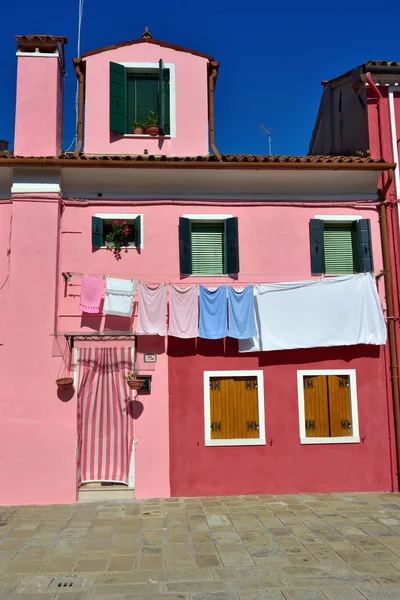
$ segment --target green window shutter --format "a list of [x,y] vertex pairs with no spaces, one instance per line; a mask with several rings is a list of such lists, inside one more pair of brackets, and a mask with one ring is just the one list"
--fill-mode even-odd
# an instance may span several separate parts
[[373,272],[374,268],[373,259],[370,219],[362,219],[355,222],[355,226],[357,239],[357,247],[359,262],[359,272]]
[[126,86],[126,68],[119,64],[110,62],[110,130],[122,134],[126,133],[126,117],[127,109]]
[[165,123],[165,107],[164,84],[164,66],[161,58],[159,61],[159,108],[158,112],[159,116],[159,124],[162,133],[164,133]]
[[135,235],[135,246],[140,249],[141,243],[141,218],[142,217],[138,216],[134,219]]
[[352,222],[347,224],[324,222],[324,241],[326,274],[351,274],[356,271],[359,271],[359,267],[357,243],[357,234]]
[[98,217],[92,217],[92,246],[96,247],[100,247],[104,245],[103,221],[103,219]]
[[192,275],[218,275],[226,273],[225,252],[225,229],[224,222],[214,222],[201,221],[197,222],[192,222],[191,226],[192,260]]
[[179,222],[179,245],[180,267],[180,273],[183,274],[188,275],[192,274],[192,249],[191,230],[192,224],[190,219],[186,218],[180,217]]
[[165,135],[170,135],[170,109],[169,86],[169,70],[164,68],[164,64],[161,58],[159,64],[159,107],[158,111],[159,117],[159,124],[161,128],[161,132]]
[[229,274],[239,273],[239,249],[238,226],[238,218],[236,217],[225,219],[225,240],[226,262],[226,272]]
[[311,219],[309,223],[310,242],[311,272],[313,275],[325,273],[324,239],[324,224],[323,220],[317,219]]

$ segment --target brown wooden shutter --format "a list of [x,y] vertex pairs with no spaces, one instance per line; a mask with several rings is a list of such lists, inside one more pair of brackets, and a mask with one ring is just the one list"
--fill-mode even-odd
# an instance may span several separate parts
[[233,420],[233,428],[235,432],[235,438],[239,439],[254,438],[259,438],[258,394],[257,385],[257,377],[240,377],[234,378],[234,412],[232,416]]
[[305,421],[306,437],[330,437],[329,427],[328,392],[327,385],[327,376],[308,376],[303,378],[304,392],[304,417]]
[[258,394],[256,377],[237,377],[233,378],[213,377],[210,380],[210,417],[211,439],[236,439],[259,438]]
[[330,437],[351,436],[352,434],[351,399],[350,398],[350,385],[349,376],[339,375],[331,375],[327,377],[328,381],[329,406],[330,428]]
[[210,417],[211,439],[226,439],[228,431],[227,423],[229,398],[232,396],[232,379],[226,378],[212,377],[210,380]]

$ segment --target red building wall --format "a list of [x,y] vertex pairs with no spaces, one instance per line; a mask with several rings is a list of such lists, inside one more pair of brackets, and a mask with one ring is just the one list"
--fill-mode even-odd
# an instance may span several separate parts
[[[390,413],[387,406],[385,366],[382,347],[360,346],[286,351],[239,355],[236,340],[180,340],[169,337],[168,344],[170,419],[170,475],[172,496],[344,492],[363,491],[388,491],[392,489],[391,474],[391,458],[389,434]],[[207,370],[245,370],[262,369],[264,374],[265,415],[267,446],[206,447],[204,440],[204,408],[203,373]],[[360,443],[301,445],[299,435],[297,369],[356,369]]]

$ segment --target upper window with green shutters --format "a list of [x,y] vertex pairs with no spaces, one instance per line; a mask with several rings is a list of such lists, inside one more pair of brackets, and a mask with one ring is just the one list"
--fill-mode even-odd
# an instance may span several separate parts
[[171,117],[171,72],[173,65],[165,65],[161,59],[158,63],[110,63],[110,130],[121,135],[132,135],[171,136],[175,127],[174,121]]
[[370,220],[359,217],[332,215],[322,215],[310,220],[310,226],[311,274],[341,275],[364,272],[374,272]]
[[193,215],[179,218],[179,240],[180,274],[185,275],[201,276],[210,275],[222,275],[235,274],[239,272],[239,247],[238,218],[214,215],[204,216]]

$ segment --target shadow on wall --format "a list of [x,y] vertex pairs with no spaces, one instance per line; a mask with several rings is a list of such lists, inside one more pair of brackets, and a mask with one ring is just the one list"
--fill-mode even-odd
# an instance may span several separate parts
[[128,400],[127,403],[127,411],[129,416],[135,420],[139,419],[139,418],[142,414],[144,411],[144,406],[142,402],[136,399],[134,400]]
[[209,340],[201,338],[181,339],[168,337],[168,356],[175,358],[180,358],[197,355],[205,357],[248,358],[253,357],[258,359],[259,367],[274,365],[280,365],[312,363],[316,363],[325,361],[340,360],[347,362],[360,358],[379,358],[384,349],[379,346],[371,345],[360,345],[320,348],[302,349],[249,353],[238,353],[238,340],[230,338],[215,340]]

